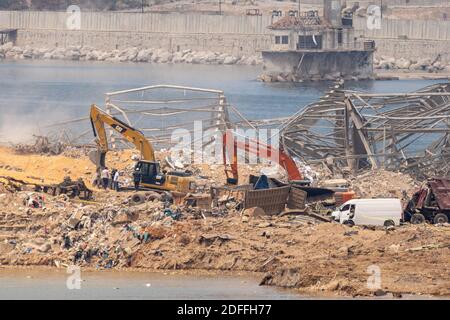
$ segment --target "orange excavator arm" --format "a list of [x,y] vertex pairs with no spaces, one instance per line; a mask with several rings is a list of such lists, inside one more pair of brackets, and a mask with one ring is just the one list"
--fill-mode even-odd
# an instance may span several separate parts
[[[304,178],[297,167],[295,161],[286,153],[281,149],[276,149],[269,145],[256,141],[252,141],[251,143],[240,141],[234,137],[232,131],[228,130],[223,136],[223,156],[227,181],[230,184],[237,184],[239,179],[238,168],[238,160],[237,153],[238,149],[243,150],[249,154],[254,154],[261,158],[272,160],[274,159],[273,155],[278,155],[276,159],[279,165],[285,169],[288,175],[289,181],[297,181],[304,180]],[[227,160],[227,152],[230,156],[231,163],[228,167]]]

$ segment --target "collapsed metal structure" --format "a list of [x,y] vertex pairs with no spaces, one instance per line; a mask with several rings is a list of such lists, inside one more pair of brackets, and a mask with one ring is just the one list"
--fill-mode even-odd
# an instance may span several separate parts
[[309,163],[323,162],[333,169],[345,169],[354,172],[360,169],[370,169],[384,168],[388,170],[402,170],[421,176],[447,176],[450,170],[450,142],[449,138],[450,128],[450,83],[433,85],[412,93],[379,93],[373,94],[344,90],[341,81],[325,96],[317,102],[307,106],[294,115],[281,126],[282,144],[291,153],[302,158]]
[[[280,145],[293,156],[297,157],[309,164],[323,163],[335,172],[355,173],[359,170],[385,168],[383,169],[406,171],[421,179],[433,176],[448,176],[450,172],[450,83],[444,83],[433,85],[411,93],[367,93],[347,90],[343,89],[343,82],[337,82],[331,90],[318,101],[300,108],[298,112],[288,118],[280,118],[253,120],[246,119],[235,107],[228,103],[223,91],[217,90],[165,85],[159,85],[107,93],[104,107],[108,113],[143,132],[156,148],[171,148],[176,142],[173,138],[174,130],[183,128],[191,136],[190,147],[200,141],[202,148],[219,142],[226,129],[235,128],[247,129],[276,128],[280,130]],[[111,148],[127,148],[131,145],[114,131],[110,129],[110,140]],[[80,144],[88,138],[92,141],[90,125],[86,130],[71,140],[71,144]],[[63,122],[55,126],[68,130],[69,124],[79,126],[82,121],[86,122],[87,118]],[[211,131],[210,138],[205,139],[204,131]]]
[[[156,85],[128,90],[106,93],[105,108],[107,113],[119,118],[132,127],[139,128],[150,140],[156,148],[169,148],[174,145],[173,132],[178,129],[183,129],[193,137],[195,144],[197,139],[201,144],[214,143],[214,141],[203,142],[203,135],[204,131],[216,132],[224,132],[229,121],[228,106],[224,92],[219,90],[197,88],[169,85]],[[120,147],[116,144],[129,144],[123,137],[117,134],[114,130],[110,130],[110,142],[113,148]]]
[[[230,122],[228,113],[230,109],[223,91],[217,90],[170,85],[155,85],[145,87],[106,93],[103,109],[109,114],[130,126],[142,131],[157,149],[174,147],[172,146],[178,142],[173,139],[174,130],[181,129],[195,139],[192,143],[196,143],[195,138],[202,140],[204,131],[217,132],[224,132]],[[70,145],[84,145],[88,143],[95,145],[91,126],[89,122],[89,116],[62,122],[48,126],[47,129],[64,132],[66,137],[70,136]],[[121,149],[133,147],[126,139],[112,129],[108,129],[109,135],[109,144],[111,149]],[[213,138],[202,144],[209,144],[214,143],[214,134]]]

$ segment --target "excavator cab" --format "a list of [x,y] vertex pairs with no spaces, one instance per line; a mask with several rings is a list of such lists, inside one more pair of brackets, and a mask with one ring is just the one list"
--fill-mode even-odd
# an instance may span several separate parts
[[160,168],[160,164],[156,162],[143,161],[139,161],[136,165],[134,175],[140,175],[140,183],[147,184],[159,186],[164,186],[166,179],[165,175],[161,172]]

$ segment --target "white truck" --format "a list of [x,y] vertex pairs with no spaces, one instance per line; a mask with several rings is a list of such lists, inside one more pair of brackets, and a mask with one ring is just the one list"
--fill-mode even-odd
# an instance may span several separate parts
[[386,226],[384,227],[399,225],[403,216],[403,211],[401,201],[398,199],[354,199],[345,203],[337,210],[332,213],[332,218],[342,224],[357,225]]

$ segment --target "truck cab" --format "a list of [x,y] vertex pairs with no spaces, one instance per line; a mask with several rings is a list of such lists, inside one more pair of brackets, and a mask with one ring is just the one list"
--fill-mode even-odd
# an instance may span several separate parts
[[336,221],[342,223],[349,221],[354,218],[355,211],[356,209],[356,205],[354,204],[349,203],[345,203],[330,215]]
[[403,211],[400,199],[353,199],[348,201],[331,214],[334,219],[342,224],[355,225],[389,226],[399,225],[401,223]]

